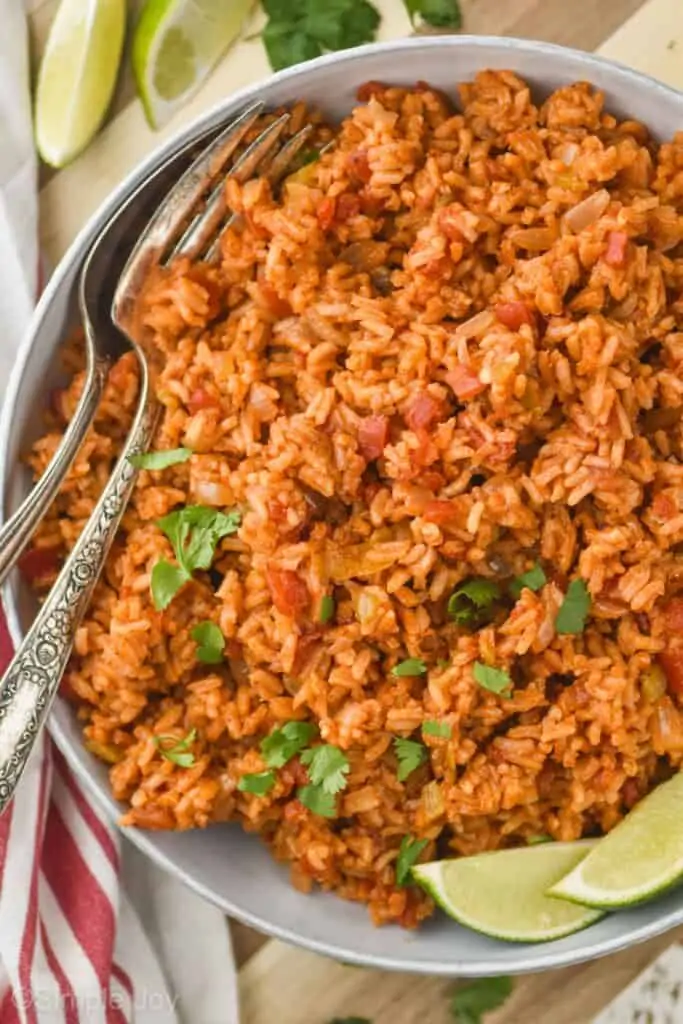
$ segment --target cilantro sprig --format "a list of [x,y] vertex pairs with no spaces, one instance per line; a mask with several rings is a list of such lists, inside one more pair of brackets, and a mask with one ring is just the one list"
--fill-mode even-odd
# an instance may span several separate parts
[[512,595],[517,600],[521,594],[523,589],[529,589],[535,592],[541,589],[547,582],[546,574],[540,564],[536,563],[531,569],[517,577],[512,581],[509,588]]
[[394,737],[394,744],[395,753],[398,760],[398,764],[397,777],[399,781],[405,781],[409,775],[424,763],[427,758],[427,751],[422,743],[400,737]]
[[400,886],[407,886],[410,882],[410,875],[411,869],[416,862],[419,856],[428,843],[428,839],[415,839],[410,836],[404,836],[401,842],[396,863],[396,883]]
[[432,720],[427,720],[423,723],[422,730],[424,734],[432,737],[448,739],[452,734],[452,728],[450,723],[444,721]]
[[501,1006],[511,994],[513,987],[513,979],[507,976],[497,976],[477,979],[458,988],[451,1002],[451,1012],[456,1024],[482,1024],[483,1015]]
[[495,603],[501,596],[500,588],[496,582],[487,578],[475,577],[460,585],[453,593],[448,602],[447,608],[448,614],[458,625],[470,628],[476,628],[492,618]]
[[183,768],[192,767],[195,763],[195,756],[191,748],[197,737],[197,730],[193,728],[181,740],[174,736],[164,735],[158,735],[154,737],[154,743],[163,758]]
[[242,776],[239,781],[237,786],[238,790],[260,796],[264,796],[268,794],[275,784],[276,780],[276,774],[271,769],[257,773],[249,773]]
[[392,670],[391,674],[398,677],[412,677],[424,674],[428,671],[426,664],[422,659],[416,658],[408,658],[396,665]]
[[237,510],[226,513],[208,507],[195,505],[176,510],[156,522],[158,526],[170,541],[178,564],[174,565],[165,559],[160,559],[153,568],[151,578],[151,589],[154,605],[157,610],[165,609],[182,586],[190,580],[194,571],[210,568],[217,545],[222,538],[236,532],[242,518]]
[[272,0],[262,0],[262,6],[268,18],[262,37],[266,52],[272,68],[276,70],[320,56],[324,52],[349,48],[374,40],[380,21],[380,14],[369,0]]
[[414,26],[420,21],[432,27],[441,28],[459,29],[462,25],[462,15],[459,4],[459,0],[404,0],[404,4]]
[[585,582],[580,579],[574,579],[569,585],[563,602],[556,617],[556,629],[558,634],[577,634],[583,631],[591,605],[591,599]]
[[487,690],[493,693],[507,698],[511,696],[512,692],[512,683],[511,678],[507,671],[486,665],[482,662],[476,661],[473,667],[473,676],[478,685]]
[[191,637],[197,644],[196,656],[199,661],[208,664],[217,664],[222,662],[225,645],[225,638],[217,625],[209,620],[196,624],[191,631]]
[[334,817],[336,812],[335,796],[347,786],[347,777],[350,767],[348,759],[341,749],[331,744],[323,744],[306,750],[301,756],[301,763],[307,766],[310,783],[300,788],[297,795],[302,804],[315,813],[324,817]]
[[271,732],[260,744],[261,754],[268,768],[281,768],[292,758],[303,750],[318,733],[317,726],[310,722],[290,721]]

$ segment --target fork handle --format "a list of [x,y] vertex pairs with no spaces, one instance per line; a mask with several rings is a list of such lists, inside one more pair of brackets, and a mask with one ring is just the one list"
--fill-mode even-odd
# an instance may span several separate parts
[[30,540],[37,526],[49,508],[84,439],[93,420],[102,395],[110,363],[110,359],[96,355],[91,344],[92,354],[82,392],[77,407],[58,448],[45,471],[17,510],[0,529],[0,585],[4,581]]
[[135,483],[137,472],[128,460],[130,455],[148,450],[158,421],[158,405],[151,395],[148,370],[141,360],[140,396],[135,418],[123,450],[108,482],[56,581],[0,682],[0,814],[5,809],[15,790],[36,740],[44,724],[71,654],[75,632],[82,620]]

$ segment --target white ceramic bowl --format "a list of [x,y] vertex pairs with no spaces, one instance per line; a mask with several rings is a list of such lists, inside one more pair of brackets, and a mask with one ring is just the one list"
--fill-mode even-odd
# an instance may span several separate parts
[[[421,79],[452,93],[456,84],[483,68],[512,69],[529,81],[539,96],[572,81],[587,80],[605,92],[609,110],[644,121],[658,137],[667,138],[683,125],[683,95],[633,71],[586,54],[546,44],[498,38],[460,36],[419,38],[347,51],[285,71],[230,98],[156,152],[121,184],[78,236],[53,275],[35,313],[12,376],[0,426],[0,488],[10,513],[31,484],[18,460],[40,429],[40,416],[56,374],[55,354],[61,339],[76,322],[75,286],[79,269],[89,245],[119,203],[175,147],[225,118],[258,95],[274,106],[301,98],[321,107],[333,118],[341,118],[353,107],[357,85],[370,79],[409,84]],[[407,932],[397,927],[373,928],[365,908],[325,894],[302,895],[289,885],[287,869],[275,864],[264,844],[235,825],[181,834],[151,833],[128,830],[128,837],[150,857],[228,913],[265,932],[350,962],[405,971],[464,976],[542,970],[593,958],[646,939],[683,922],[683,887],[638,909],[611,915],[584,931],[546,945],[516,945],[488,939],[437,915],[418,932]],[[110,795],[106,768],[83,748],[80,729],[68,707],[59,701],[51,718],[51,732],[74,770],[113,818],[121,811]],[[16,576],[4,593],[12,635],[19,642],[34,613],[35,601]]]

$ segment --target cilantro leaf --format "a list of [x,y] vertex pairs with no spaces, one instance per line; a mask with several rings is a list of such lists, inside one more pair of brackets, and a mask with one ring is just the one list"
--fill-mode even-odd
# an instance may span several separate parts
[[128,460],[136,469],[157,470],[161,470],[174,465],[186,462],[192,456],[192,450],[185,447],[181,447],[176,449],[142,453],[128,456]]
[[458,988],[451,1002],[451,1012],[457,1024],[481,1024],[483,1015],[501,1006],[511,994],[513,987],[513,979],[504,975],[496,977],[479,978]]
[[168,606],[175,595],[191,578],[191,574],[181,566],[176,566],[164,559],[160,559],[154,566],[152,570],[150,586],[154,606],[157,611],[163,610]]
[[510,593],[517,599],[521,594],[523,589],[527,588],[535,592],[541,589],[547,582],[547,578],[540,564],[536,563],[534,567],[526,572],[515,578],[510,585]]
[[458,0],[404,0],[404,4],[414,26],[418,17],[426,24],[432,27],[458,29],[462,26],[462,15]]
[[197,736],[197,732],[194,728],[189,731],[185,737],[179,740],[175,736],[159,735],[154,737],[154,743],[163,758],[181,767],[192,767],[195,763],[195,757],[190,748]]
[[319,43],[313,38],[307,35],[295,21],[278,21],[270,20],[262,32],[262,39],[271,68],[276,71],[292,65],[305,62],[321,55],[322,49]]
[[269,768],[281,768],[293,757],[306,747],[313,738],[317,735],[318,729],[313,723],[296,721],[290,721],[275,730],[260,743],[260,750],[266,764]]
[[404,836],[401,842],[396,863],[396,883],[400,886],[405,886],[410,883],[410,871],[422,851],[429,842],[425,839],[415,839],[410,836]]
[[268,794],[275,784],[276,780],[275,772],[271,770],[261,772],[245,774],[240,779],[237,786],[238,790],[259,796],[263,796]]
[[379,12],[369,0],[312,0],[268,0],[262,5],[269,19],[262,34],[263,42],[271,65],[275,70],[319,56],[324,51],[348,48],[373,40],[380,22]]
[[191,637],[198,645],[196,654],[199,661],[209,664],[219,664],[223,659],[223,653],[225,646],[225,639],[219,627],[211,621],[205,621],[196,625],[191,631]]
[[422,659],[416,658],[409,658],[397,664],[392,670],[392,675],[399,677],[409,677],[421,675],[427,673],[427,668],[425,663]]
[[501,595],[499,585],[492,580],[481,577],[475,577],[460,585],[451,596],[448,602],[447,610],[449,615],[458,625],[475,627],[490,619],[493,604]]
[[335,603],[333,598],[329,595],[325,595],[321,598],[318,618],[320,623],[325,624],[334,616],[335,610]]
[[436,720],[428,720],[423,723],[422,730],[425,735],[427,735],[439,738],[450,738],[452,734],[452,728],[450,723]]
[[399,737],[394,737],[394,743],[395,751],[399,764],[397,772],[397,777],[399,781],[403,781],[415,770],[424,763],[427,758],[427,751],[423,744],[419,742],[406,739]]
[[224,537],[237,531],[242,517],[238,511],[224,513],[212,508],[201,506],[188,506],[170,513],[156,523],[171,543],[179,566],[175,567],[162,558],[153,568],[151,582],[152,595],[156,609],[161,610],[167,606],[183,584],[190,580],[193,570],[210,568],[218,542]]
[[528,836],[526,840],[527,845],[531,846],[543,844],[553,841],[552,837],[548,835],[541,834],[537,835]]
[[507,671],[486,665],[476,660],[473,667],[473,675],[476,682],[483,688],[493,693],[507,697],[511,697],[512,687],[512,681]]
[[309,784],[301,787],[297,791],[297,797],[302,804],[314,813],[322,817],[328,818],[332,818],[336,816],[336,802],[334,794],[325,791],[321,785]]
[[347,757],[339,748],[329,744],[324,744],[306,750],[301,756],[301,762],[308,767],[308,772],[311,783],[317,786],[321,786],[324,791],[333,795],[345,788],[347,784],[346,776],[350,767]]
[[591,605],[591,599],[585,582],[580,579],[575,579],[570,583],[565,597],[557,616],[555,625],[558,634],[577,634],[583,631]]

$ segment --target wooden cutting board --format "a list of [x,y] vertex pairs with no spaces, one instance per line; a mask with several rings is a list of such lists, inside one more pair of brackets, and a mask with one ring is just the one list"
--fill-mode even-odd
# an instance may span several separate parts
[[[448,1005],[453,982],[349,967],[261,936],[247,928],[232,924],[239,963],[244,1024],[325,1024],[336,1017],[362,1016],[376,1024],[447,1024],[451,1020]],[[683,89],[683,0],[563,0],[462,0],[467,31],[537,38],[594,50]],[[259,41],[236,46],[194,100],[159,134],[149,131],[128,76],[123,77],[108,124],[95,142],[77,162],[59,173],[44,171],[41,195],[41,239],[49,259],[55,264],[88,216],[137,162],[185,123],[235,89],[269,73]],[[518,979],[512,996],[501,1010],[486,1017],[487,1024],[590,1024],[596,1014],[672,941],[683,940],[683,929],[615,956],[581,966]],[[57,0],[28,0],[35,55],[40,56]],[[410,27],[400,0],[374,0],[383,11],[383,39],[407,35]],[[191,1022],[191,1008],[184,1008]]]

